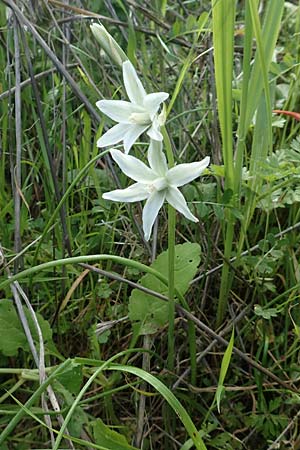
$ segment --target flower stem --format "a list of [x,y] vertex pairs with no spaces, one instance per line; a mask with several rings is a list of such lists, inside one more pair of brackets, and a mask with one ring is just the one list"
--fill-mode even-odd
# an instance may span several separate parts
[[[174,361],[175,357],[174,342],[175,314],[175,299],[174,293],[175,281],[174,277],[175,255],[175,209],[170,205],[168,205],[168,296],[169,300],[168,319],[169,323],[168,334],[168,351],[167,366],[168,370],[172,372],[174,369]],[[164,140],[168,162],[169,168],[174,167],[174,157],[169,136],[165,127],[162,127],[162,132]]]
[[167,367],[170,372],[174,371],[174,361],[175,357],[174,342],[175,315],[174,283],[175,283],[174,271],[175,257],[175,212],[174,208],[170,205],[168,205],[168,296],[169,300],[168,317],[169,324],[168,333],[168,350]]
[[[175,236],[176,210],[170,205],[168,205],[168,287],[169,309],[168,320],[169,318],[168,339],[168,352],[167,367],[169,371],[173,371],[174,367],[175,353],[174,348],[175,308],[175,278],[174,274],[175,264]],[[192,384],[196,384],[196,350],[195,325],[191,322],[189,322],[188,329],[188,334],[191,369],[191,380]],[[161,131],[163,135],[166,151],[169,167],[170,168],[175,165],[173,152],[169,136],[165,127],[161,127]],[[185,308],[189,309],[188,305],[184,304]]]

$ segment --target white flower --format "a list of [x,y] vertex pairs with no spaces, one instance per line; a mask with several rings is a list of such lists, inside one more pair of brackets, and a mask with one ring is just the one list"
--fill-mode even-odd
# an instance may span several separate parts
[[113,145],[121,141],[124,142],[125,153],[128,153],[133,144],[143,132],[147,130],[148,135],[152,140],[162,141],[163,138],[160,129],[164,122],[164,113],[159,115],[158,111],[162,102],[168,98],[169,94],[164,92],[153,93],[147,94],[132,64],[128,61],[123,62],[123,76],[125,88],[130,101],[116,100],[101,100],[96,103],[99,110],[115,121],[119,123],[106,132],[97,142],[97,147],[103,147]]
[[162,143],[158,141],[151,141],[148,152],[148,159],[150,168],[137,158],[127,155],[116,149],[111,149],[111,155],[122,171],[128,176],[137,182],[126,189],[119,189],[109,192],[103,194],[103,198],[114,201],[129,202],[141,201],[147,199],[146,203],[143,209],[143,229],[146,240],[149,240],[154,222],[165,200],[186,217],[194,222],[198,222],[198,220],[191,212],[188,207],[185,199],[178,187],[185,185],[199,176],[209,164],[210,158],[206,157],[202,161],[184,164],[180,164],[168,170],[168,168],[165,156],[162,150]]

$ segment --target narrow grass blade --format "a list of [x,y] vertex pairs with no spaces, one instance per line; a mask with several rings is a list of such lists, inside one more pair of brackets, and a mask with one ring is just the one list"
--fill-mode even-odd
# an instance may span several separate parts
[[[212,0],[213,22],[213,36],[216,86],[218,105],[218,112],[222,138],[222,151],[225,173],[225,189],[230,190],[233,194],[235,185],[234,176],[234,169],[232,127],[232,84],[233,62],[234,29],[235,19],[235,0]],[[228,293],[230,284],[229,267],[225,262],[222,272],[217,314],[217,327],[221,324],[226,310]],[[226,260],[230,259],[232,248],[234,221],[230,209],[226,209],[226,225],[224,230],[225,240],[225,244],[224,255]]]
[[232,332],[228,347],[227,348],[225,352],[222,360],[219,378],[218,383],[218,385],[215,397],[217,403],[217,407],[219,414],[220,412],[220,406],[222,394],[224,390],[224,382],[229,366],[233,349],[234,341],[234,330],[233,328]]
[[[37,389],[34,393],[27,401],[24,406],[28,409],[38,400],[41,395],[46,389],[49,384],[61,373],[71,364],[71,360],[68,359],[55,370]],[[0,436],[0,445],[4,443],[7,438],[13,431],[23,417],[26,413],[26,410],[23,408],[18,411],[18,412],[11,420],[6,427],[2,432]]]
[[124,372],[131,373],[139,377],[151,385],[161,394],[171,407],[177,415],[182,422],[187,432],[191,438],[197,450],[206,450],[207,448],[204,443],[200,434],[196,428],[194,424],[186,410],[170,390],[158,379],[149,373],[139,368],[135,367],[126,366],[120,365],[109,365],[109,369]]

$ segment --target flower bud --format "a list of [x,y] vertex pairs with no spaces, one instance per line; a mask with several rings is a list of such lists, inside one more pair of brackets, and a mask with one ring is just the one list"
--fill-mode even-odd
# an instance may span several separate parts
[[122,66],[122,63],[128,60],[128,58],[124,52],[112,36],[108,32],[104,26],[99,24],[93,23],[90,27],[95,37],[100,44],[102,48],[109,57],[118,65]]

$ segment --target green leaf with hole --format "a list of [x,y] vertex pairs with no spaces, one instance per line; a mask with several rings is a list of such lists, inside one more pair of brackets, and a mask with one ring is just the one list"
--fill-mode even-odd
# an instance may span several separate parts
[[[168,303],[145,293],[135,288],[131,294],[129,304],[129,317],[131,321],[135,326],[139,327],[138,332],[141,335],[155,333],[168,322]],[[189,288],[190,282],[196,274],[197,268],[200,262],[200,254],[201,250],[199,245],[195,243],[186,243],[175,246],[175,287],[183,296]],[[139,283],[143,286],[166,296],[168,295],[168,287],[150,274],[146,274],[141,278]],[[168,250],[158,256],[151,266],[154,269],[167,278],[168,276]]]
[[[29,351],[29,346],[22,325],[18,316],[13,302],[7,299],[0,300],[0,351],[6,356],[16,356],[18,353],[18,349],[21,348],[26,351]],[[52,344],[51,347],[55,347],[52,341],[52,331],[49,323],[38,313],[36,314],[43,336],[44,343],[48,343]],[[33,337],[34,341],[38,343],[38,335],[28,309],[24,307],[25,314]]]

